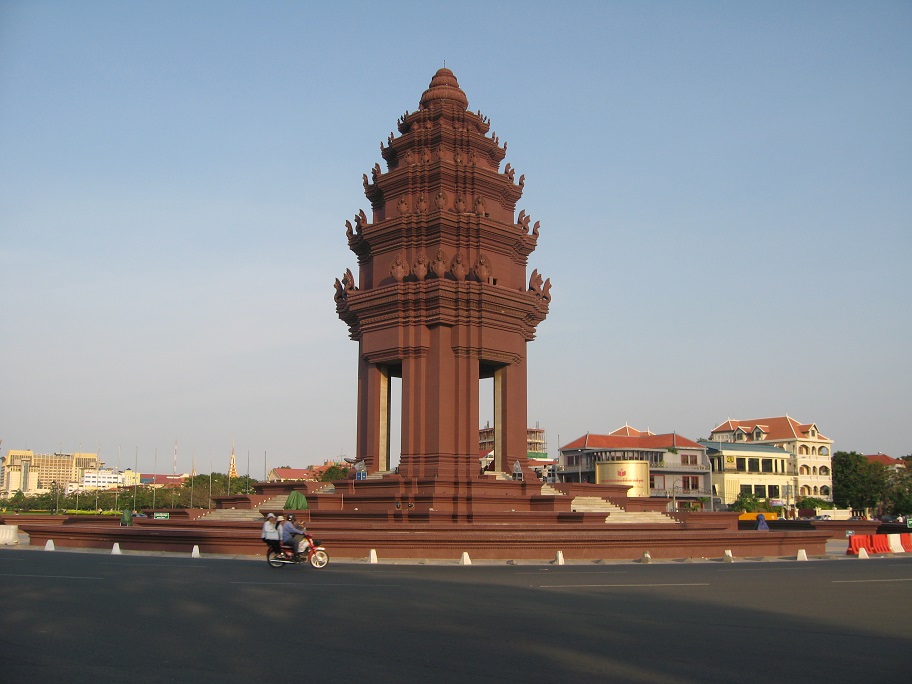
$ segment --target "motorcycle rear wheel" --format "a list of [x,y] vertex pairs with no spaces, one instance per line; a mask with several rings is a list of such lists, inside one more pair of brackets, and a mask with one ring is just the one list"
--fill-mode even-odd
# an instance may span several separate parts
[[267,552],[266,558],[269,565],[274,568],[282,567],[285,563],[285,558],[284,554],[278,553],[270,549]]
[[313,550],[309,560],[312,567],[319,569],[325,567],[329,561],[328,553],[322,549]]

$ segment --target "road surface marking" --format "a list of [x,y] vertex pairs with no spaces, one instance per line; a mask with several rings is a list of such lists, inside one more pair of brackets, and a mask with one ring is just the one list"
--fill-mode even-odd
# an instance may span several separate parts
[[832,583],[873,583],[896,582],[905,582],[912,581],[912,578],[899,578],[895,579],[877,579],[855,580],[833,580]]
[[672,587],[697,587],[710,586],[710,583],[651,583],[647,584],[639,583],[630,583],[628,584],[587,584],[571,585],[567,584],[557,585],[539,585],[539,588],[588,588],[605,587],[628,588]]
[[36,578],[59,579],[75,579],[98,580],[106,579],[101,577],[85,576],[59,576],[49,575],[27,574],[19,574],[1,573],[0,577],[21,577]]

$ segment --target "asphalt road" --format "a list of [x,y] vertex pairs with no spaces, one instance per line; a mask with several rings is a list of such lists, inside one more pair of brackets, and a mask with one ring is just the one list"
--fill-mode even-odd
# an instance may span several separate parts
[[133,682],[256,682],[269,680],[351,682],[903,682],[912,681],[912,557],[778,562],[534,565],[380,565],[332,563],[322,571],[298,565],[271,570],[264,561],[0,549],[0,681]]

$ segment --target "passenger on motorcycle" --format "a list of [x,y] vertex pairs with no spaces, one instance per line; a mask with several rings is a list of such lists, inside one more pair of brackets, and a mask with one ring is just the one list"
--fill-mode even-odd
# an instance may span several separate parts
[[262,538],[269,548],[276,553],[281,553],[280,546],[280,532],[277,526],[277,522],[275,514],[269,513],[263,525],[262,532]]
[[290,513],[282,527],[282,533],[283,543],[291,547],[296,555],[299,553],[299,547],[300,541],[306,536],[306,528],[297,526],[296,521],[296,516]]

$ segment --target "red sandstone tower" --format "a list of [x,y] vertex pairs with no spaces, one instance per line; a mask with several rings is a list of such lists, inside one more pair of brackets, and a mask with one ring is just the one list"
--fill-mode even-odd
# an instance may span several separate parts
[[493,377],[495,424],[495,471],[510,471],[526,460],[527,392],[526,346],[548,311],[550,284],[535,271],[526,279],[527,259],[535,248],[540,228],[523,210],[514,218],[525,177],[516,182],[510,164],[500,169],[505,153],[485,116],[467,111],[468,101],[451,70],[439,69],[421,98],[418,111],[400,117],[397,137],[392,134],[380,151],[388,170],[377,164],[362,182],[373,213],[370,222],[362,210],[347,227],[348,245],[358,258],[358,282],[349,270],[335,283],[337,312],[359,344],[357,456],[369,472],[390,470],[390,378],[402,378],[400,476],[417,478],[434,477],[466,479],[479,477],[479,379]]

